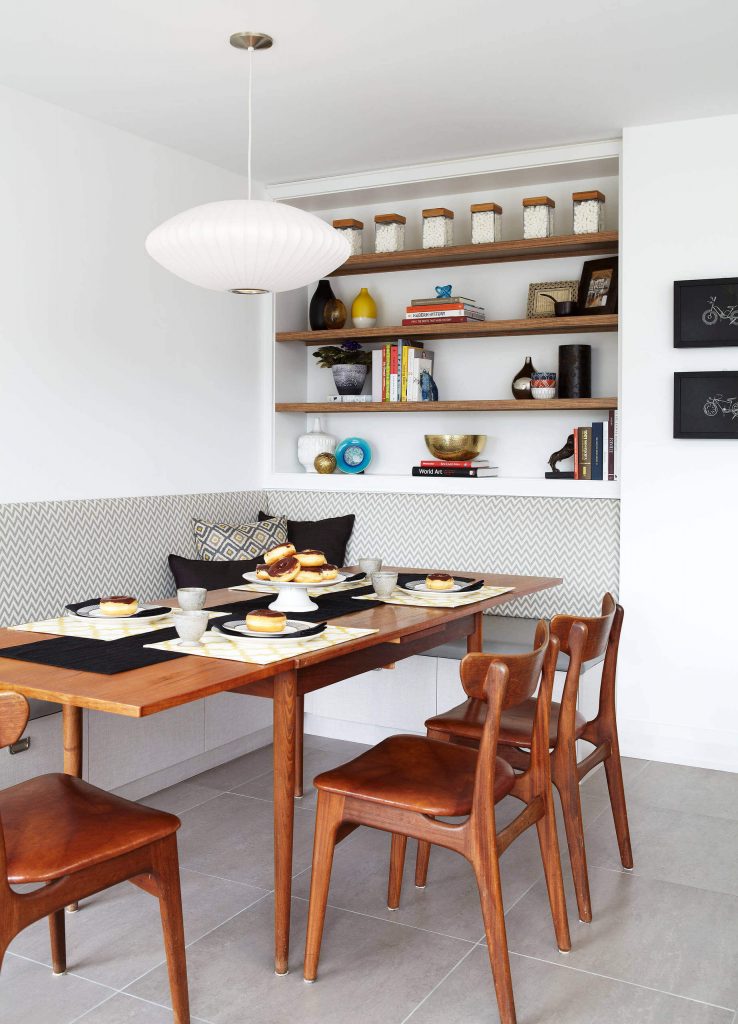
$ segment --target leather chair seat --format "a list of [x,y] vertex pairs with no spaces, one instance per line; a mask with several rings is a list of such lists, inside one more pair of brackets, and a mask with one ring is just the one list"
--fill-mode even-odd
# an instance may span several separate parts
[[[323,773],[313,781],[317,789],[435,816],[446,817],[468,814],[471,809],[477,752],[467,748],[412,735],[399,735],[388,738],[350,762]],[[495,803],[507,795],[514,785],[515,777],[511,768],[503,759],[497,758],[495,778]]]
[[[455,737],[476,741],[480,741],[487,706],[483,701],[468,699],[460,705],[442,714],[429,719],[425,723],[427,729],[443,732]],[[536,700],[532,698],[503,712],[501,718],[499,742],[506,745],[530,746],[536,709]],[[561,705],[557,702],[552,702],[550,714],[549,735],[549,746],[555,746],[558,730],[558,724]],[[587,723],[586,719],[578,710],[575,714],[575,732],[577,739],[582,735]]]
[[180,820],[173,815],[143,806],[105,792],[77,778],[64,774],[47,774],[0,791],[0,817],[5,837],[8,881],[14,884],[47,882],[112,859],[173,834],[180,826]]

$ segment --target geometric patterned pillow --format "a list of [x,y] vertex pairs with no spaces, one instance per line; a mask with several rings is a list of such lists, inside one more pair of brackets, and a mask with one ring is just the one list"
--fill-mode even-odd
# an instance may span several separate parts
[[257,522],[238,525],[222,524],[193,519],[195,541],[199,558],[207,561],[240,560],[258,558],[271,548],[287,542],[287,517],[278,517],[264,522]]

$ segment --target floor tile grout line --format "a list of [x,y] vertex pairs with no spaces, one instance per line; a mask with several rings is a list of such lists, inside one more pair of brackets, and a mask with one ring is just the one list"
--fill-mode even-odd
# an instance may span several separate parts
[[671,885],[719,896],[726,897],[731,900],[738,900],[738,892],[731,892],[724,890],[710,888],[686,882],[682,882],[653,875],[645,874],[636,867],[632,869],[626,869],[621,866],[611,866],[590,862],[589,867],[607,871],[611,873],[622,875],[628,878],[637,878],[646,882],[655,882],[666,885]]
[[477,941],[459,960],[422,999],[399,1024],[407,1024],[415,1013],[420,1009],[457,969],[473,952],[480,945]]
[[85,1016],[93,1012],[108,1002],[120,993],[116,990],[111,993],[98,1003],[84,1011],[83,1013],[73,1018],[68,1024],[77,1024],[77,1022],[83,1020]]
[[[425,928],[392,918],[387,918],[355,910],[328,902],[327,906],[338,911],[348,913],[389,924],[412,929],[427,934],[431,934],[472,945],[476,945],[479,940],[475,939],[466,939],[460,936]],[[308,898],[293,895],[292,899],[305,903],[310,903]]]
[[259,886],[254,883],[246,882],[236,879],[209,873],[196,868],[190,867],[184,864],[180,864],[180,870],[195,874],[202,877],[206,877],[225,882],[236,884],[240,886],[259,889],[263,892],[267,892],[274,891],[264,886]]
[[[66,970],[63,976],[69,976],[104,989],[113,994],[120,992],[121,990],[113,986],[82,975],[73,970]],[[8,951],[7,955],[34,964],[43,968],[49,972],[52,972],[52,965],[20,953]]]
[[582,968],[570,963],[535,956],[510,949],[510,953],[523,958],[556,966],[579,973],[619,983],[633,987],[676,998],[721,1010],[731,1012],[733,1008],[725,1006],[675,992],[661,989],[612,975],[604,974]]

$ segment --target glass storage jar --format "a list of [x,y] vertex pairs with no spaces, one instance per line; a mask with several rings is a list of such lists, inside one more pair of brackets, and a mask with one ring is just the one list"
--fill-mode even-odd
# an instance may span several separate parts
[[577,192],[572,194],[573,210],[573,234],[595,233],[604,231],[604,212],[605,196],[597,190]]
[[355,219],[339,219],[332,222],[332,226],[344,236],[351,246],[351,256],[361,255],[363,251],[363,222]]
[[423,223],[422,244],[424,249],[449,246],[453,244],[453,226],[454,212],[444,208],[430,208],[422,211]]
[[555,203],[550,197],[544,196],[523,199],[523,210],[524,238],[528,239],[549,237],[553,235],[553,228]]
[[375,252],[381,253],[401,251],[404,247],[406,217],[395,213],[375,215]]
[[502,237],[501,222],[502,209],[497,203],[480,203],[471,205],[471,240],[473,244],[490,243],[500,241]]

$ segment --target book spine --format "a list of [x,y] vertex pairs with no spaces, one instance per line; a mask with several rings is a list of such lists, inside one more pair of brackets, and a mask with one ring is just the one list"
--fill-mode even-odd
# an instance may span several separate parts
[[383,397],[383,401],[388,402],[390,397],[389,384],[390,375],[391,357],[390,351],[391,347],[390,343],[386,343],[384,347],[384,374]]
[[398,345],[391,345],[391,352],[390,386],[390,401],[395,402],[398,400],[397,385],[398,350]]
[[374,349],[372,352],[372,380],[371,387],[373,402],[381,402],[383,397],[382,374],[382,353],[381,349]]
[[458,323],[468,323],[470,322],[481,323],[485,322],[477,318],[463,317],[445,317],[441,319],[425,320],[419,321],[415,319],[409,319],[405,318],[400,322],[403,327],[416,326],[420,323],[445,324]]
[[412,321],[437,320],[446,318],[450,316],[465,316],[471,319],[480,320],[484,320],[484,312],[480,310],[470,310],[463,307],[455,307],[445,310],[441,310],[430,312],[418,312],[410,308],[406,309],[405,319],[408,319]]
[[475,478],[481,475],[482,476],[494,475],[494,471],[474,468],[439,468],[420,466],[414,466],[412,469],[412,475],[422,477],[444,477],[463,478],[468,477]]
[[421,460],[420,467],[443,468],[487,468],[490,463],[486,460],[481,460],[477,461],[469,460]]
[[436,296],[435,298],[428,298],[411,300],[411,306],[416,307],[424,307],[430,305],[454,305],[452,304],[477,306],[476,301],[467,297],[459,296],[453,296],[445,297],[443,301]]
[[579,451],[580,474],[579,478],[583,480],[592,480],[592,427],[580,427],[580,453]]
[[616,479],[615,470],[615,456],[616,434],[616,414],[615,410],[610,410],[608,414],[608,451],[607,455],[608,463],[608,480],[613,481]]
[[603,444],[604,436],[604,424],[598,421],[592,423],[592,480],[603,480],[604,458]]
[[401,398],[403,401],[407,401],[408,372],[408,365],[409,351],[408,346],[404,346],[402,354],[402,373],[401,394]]
[[408,314],[420,317],[426,317],[441,312],[449,313],[454,312],[476,314],[482,314],[484,311],[482,307],[459,304],[449,304],[445,305],[437,305],[418,307],[410,306],[406,307]]
[[579,428],[574,428],[573,432],[574,446],[573,464],[574,474],[574,480],[579,479]]

